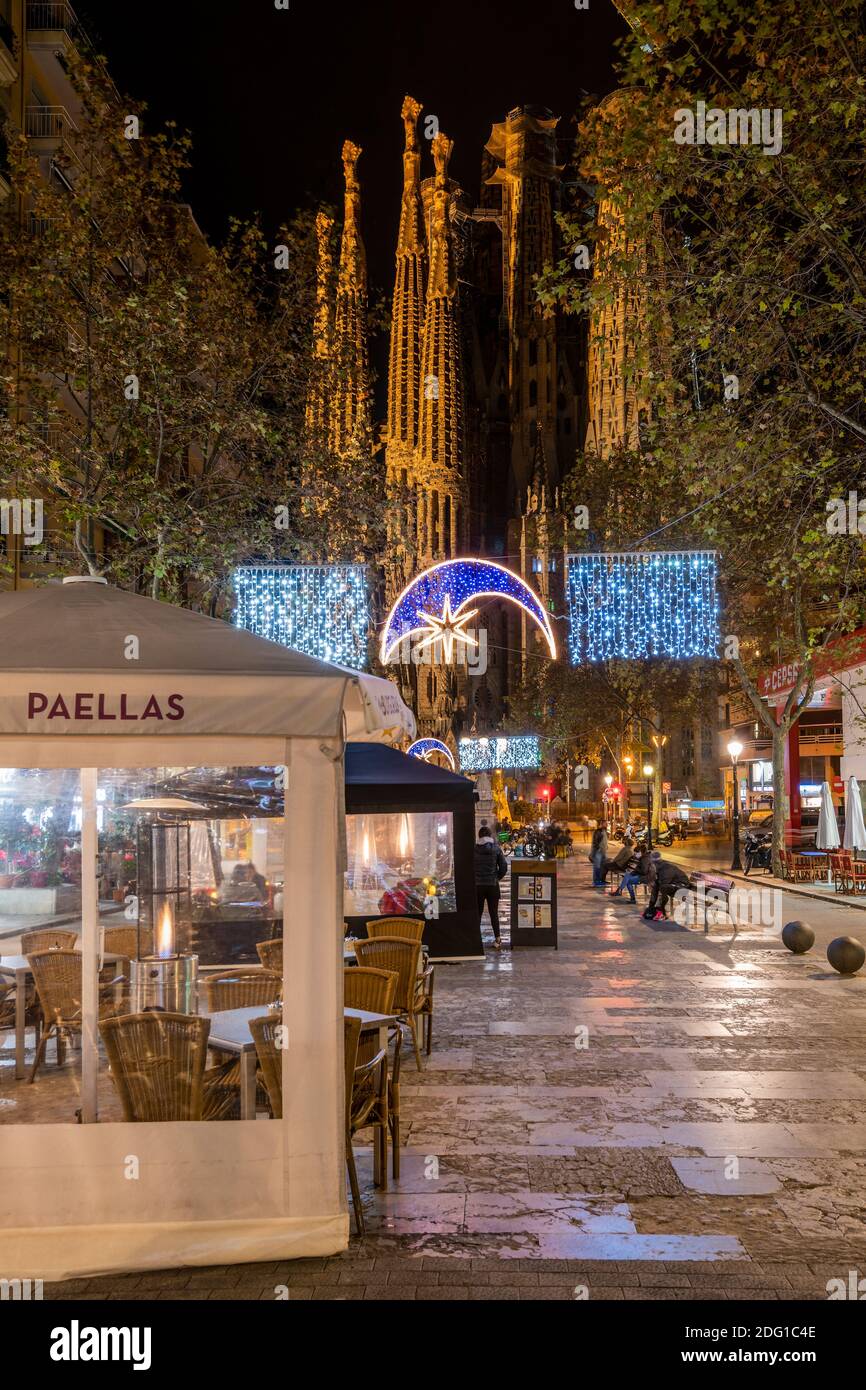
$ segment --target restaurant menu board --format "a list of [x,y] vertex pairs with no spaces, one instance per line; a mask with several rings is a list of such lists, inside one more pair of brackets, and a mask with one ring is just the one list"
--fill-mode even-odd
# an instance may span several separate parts
[[514,857],[511,861],[511,946],[530,946],[553,945],[558,950],[556,904],[556,861],[520,860]]

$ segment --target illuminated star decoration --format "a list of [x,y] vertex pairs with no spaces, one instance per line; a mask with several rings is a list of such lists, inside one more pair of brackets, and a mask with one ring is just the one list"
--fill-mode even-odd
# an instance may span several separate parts
[[478,609],[469,610],[458,616],[451,612],[451,595],[446,593],[441,618],[419,609],[419,617],[423,618],[429,627],[429,634],[416,645],[419,652],[439,641],[442,642],[444,660],[446,664],[450,664],[453,658],[455,640],[477,649],[478,641],[463,630],[463,625],[471,618],[477,615]]
[[640,660],[652,657],[717,659],[720,640],[717,555],[708,551],[583,553],[569,555],[567,595],[570,622],[569,651],[572,664],[620,659]]
[[422,572],[402,591],[393,604],[382,633],[380,654],[383,665],[392,660],[402,641],[423,633],[422,647],[441,640],[448,660],[453,657],[454,641],[472,642],[471,638],[458,627],[474,614],[464,611],[473,601],[483,598],[499,598],[515,603],[532,619],[545,639],[549,656],[556,658],[556,644],[549,616],[538,595],[518,574],[495,562],[474,558],[465,558],[441,562]]
[[407,750],[407,754],[427,762],[431,762],[432,756],[437,753],[446,757],[452,770],[455,770],[455,763],[453,755],[447,745],[439,739],[430,737],[416,740]]

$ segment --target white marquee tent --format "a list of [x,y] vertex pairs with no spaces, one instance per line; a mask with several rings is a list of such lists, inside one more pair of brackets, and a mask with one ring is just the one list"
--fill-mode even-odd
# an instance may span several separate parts
[[[56,1279],[89,1273],[327,1254],[344,1248],[348,1239],[343,1144],[342,944],[343,754],[346,739],[395,739],[414,734],[414,719],[391,682],[326,664],[200,615],[114,589],[99,581],[80,579],[0,596],[0,768],[79,768],[82,811],[83,1042],[81,1068],[81,1123],[0,1124],[0,1182],[4,1196],[0,1276]],[[286,766],[284,935],[286,958],[283,1012],[290,1038],[283,1056],[284,1119],[262,1123],[97,1123],[96,1013],[99,936],[96,874],[98,769],[156,766]],[[137,1180],[129,1181],[129,1155],[137,1157]]]

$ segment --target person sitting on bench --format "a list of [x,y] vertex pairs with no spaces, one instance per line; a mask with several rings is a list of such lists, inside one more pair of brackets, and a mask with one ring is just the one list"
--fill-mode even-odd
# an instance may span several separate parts
[[634,848],[625,842],[614,858],[606,858],[602,867],[602,877],[605,881],[609,874],[615,870],[621,873],[626,872],[628,865],[634,856]]
[[621,896],[623,891],[627,889],[631,904],[636,904],[635,886],[640,883],[647,883],[652,861],[651,851],[645,847],[641,849],[635,849],[626,867],[619,887],[611,892],[611,896]]
[[688,888],[692,886],[689,877],[681,867],[660,857],[655,860],[652,890],[650,901],[642,916],[649,920],[661,920],[667,918],[666,906],[680,888]]

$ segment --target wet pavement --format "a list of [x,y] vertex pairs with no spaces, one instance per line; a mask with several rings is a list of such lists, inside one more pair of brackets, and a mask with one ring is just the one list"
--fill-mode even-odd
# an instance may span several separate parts
[[545,1299],[604,1298],[827,1299],[827,1280],[866,1270],[866,977],[842,978],[828,966],[822,944],[837,934],[866,935],[843,904],[810,902],[784,894],[783,914],[815,919],[820,941],[807,956],[790,956],[773,925],[713,926],[708,935],[674,922],[646,923],[637,908],[589,888],[589,867],[579,845],[575,857],[559,865],[560,949],[489,950],[485,961],[437,965],[434,1052],[420,1075],[403,1053],[401,1178],[381,1193],[372,1187],[369,1153],[358,1147],[368,1234],[334,1259],[165,1272],[55,1286],[50,1296],[170,1298],[273,1298],[283,1284],[292,1298]]

